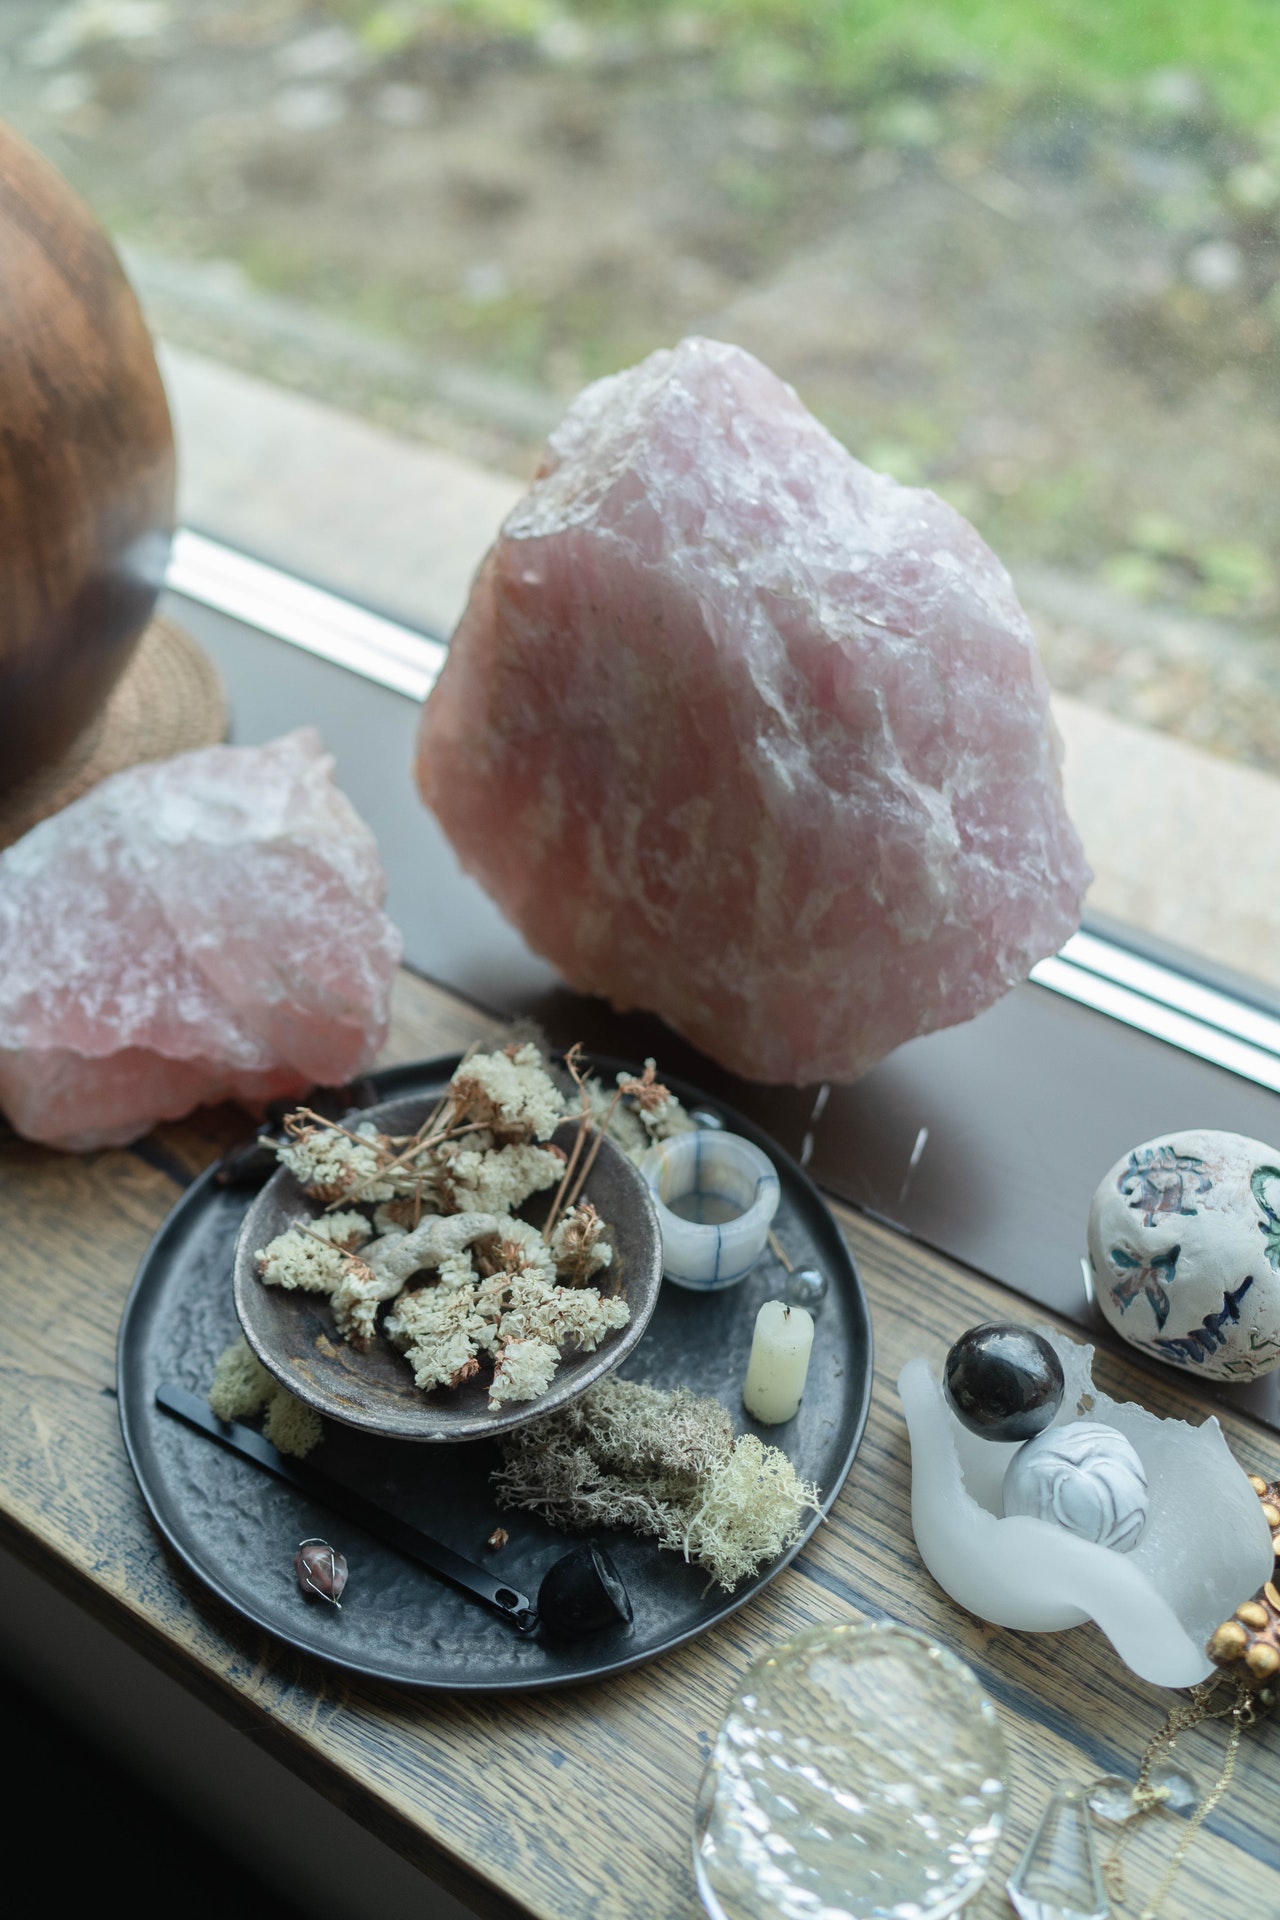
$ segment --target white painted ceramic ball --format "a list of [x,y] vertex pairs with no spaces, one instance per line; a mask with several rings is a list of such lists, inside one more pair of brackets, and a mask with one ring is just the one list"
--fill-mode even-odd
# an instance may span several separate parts
[[1088,1249],[1096,1299],[1105,1317],[1120,1335],[1158,1360],[1215,1380],[1249,1380],[1280,1365],[1280,1150],[1232,1133],[1192,1130],[1160,1136],[1132,1150],[1115,1163],[1095,1191],[1089,1216]]
[[1049,1428],[1021,1446],[1008,1465],[1003,1485],[1004,1516],[1031,1517],[1053,1523],[1091,1542],[1125,1553],[1138,1544],[1150,1511],[1145,1470],[1133,1445],[1117,1430],[1097,1422],[1076,1422]]

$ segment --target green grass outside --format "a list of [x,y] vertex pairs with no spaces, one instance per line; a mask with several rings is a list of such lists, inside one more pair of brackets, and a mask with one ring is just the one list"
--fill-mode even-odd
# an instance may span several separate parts
[[1169,68],[1191,72],[1201,80],[1217,113],[1236,126],[1255,128],[1280,116],[1280,0],[699,0],[421,0],[330,0],[331,10],[354,22],[373,48],[385,51],[425,34],[455,31],[533,37],[563,17],[695,38],[700,24],[722,53],[773,52],[778,76],[855,94],[882,87],[887,80],[928,79],[963,73],[1013,96],[1043,89],[1142,104],[1144,82]]

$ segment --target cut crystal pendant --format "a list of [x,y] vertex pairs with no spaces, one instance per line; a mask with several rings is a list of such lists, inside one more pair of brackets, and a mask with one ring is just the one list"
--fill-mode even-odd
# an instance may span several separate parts
[[1165,1761],[1151,1767],[1148,1776],[1148,1784],[1151,1790],[1160,1795],[1162,1804],[1175,1813],[1188,1813],[1199,1803],[1199,1790],[1193,1776],[1177,1762]]
[[1095,1816],[1111,1824],[1124,1824],[1134,1817],[1136,1810],[1132,1788],[1129,1782],[1117,1775],[1099,1777],[1087,1791],[1087,1804]]
[[1017,1868],[1006,1883],[1009,1898],[1020,1920],[1108,1920],[1111,1912],[1098,1865],[1086,1792],[1077,1787],[1062,1787],[1053,1794]]
[[699,1892],[712,1920],[942,1920],[958,1911],[986,1875],[1001,1830],[1006,1752],[994,1710],[970,1668],[920,1633],[887,1623],[815,1628],[778,1648],[751,1669],[720,1730],[695,1806],[693,1857]]

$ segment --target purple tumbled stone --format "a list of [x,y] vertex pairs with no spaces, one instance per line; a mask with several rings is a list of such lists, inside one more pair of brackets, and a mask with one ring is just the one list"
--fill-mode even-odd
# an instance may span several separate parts
[[119,773],[31,831],[0,857],[0,1106],[15,1128],[32,1139],[70,1149],[122,1144],[204,1102],[236,1097],[256,1107],[312,1086],[344,1084],[370,1065],[386,1034],[391,983],[402,950],[398,933],[381,909],[386,882],[374,838],[331,778],[333,764],[313,730],[304,729],[257,748],[213,747]]
[[805,410],[793,391],[743,350],[692,338],[584,391],[552,438],[537,478],[485,559],[421,725],[418,782],[461,858],[531,943],[576,987],[654,1011],[725,1066],[764,1081],[851,1080],[911,1036],[966,1019],[988,1006],[1075,929],[1089,873],[1062,800],[1059,741],[1033,636],[1004,568],[965,519],[939,499],[864,468]]

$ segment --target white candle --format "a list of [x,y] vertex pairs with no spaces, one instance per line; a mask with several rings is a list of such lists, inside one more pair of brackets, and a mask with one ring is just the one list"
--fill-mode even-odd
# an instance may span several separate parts
[[762,1424],[780,1424],[794,1417],[803,1394],[813,1338],[814,1323],[807,1310],[774,1299],[763,1304],[757,1315],[743,1394],[747,1414]]

